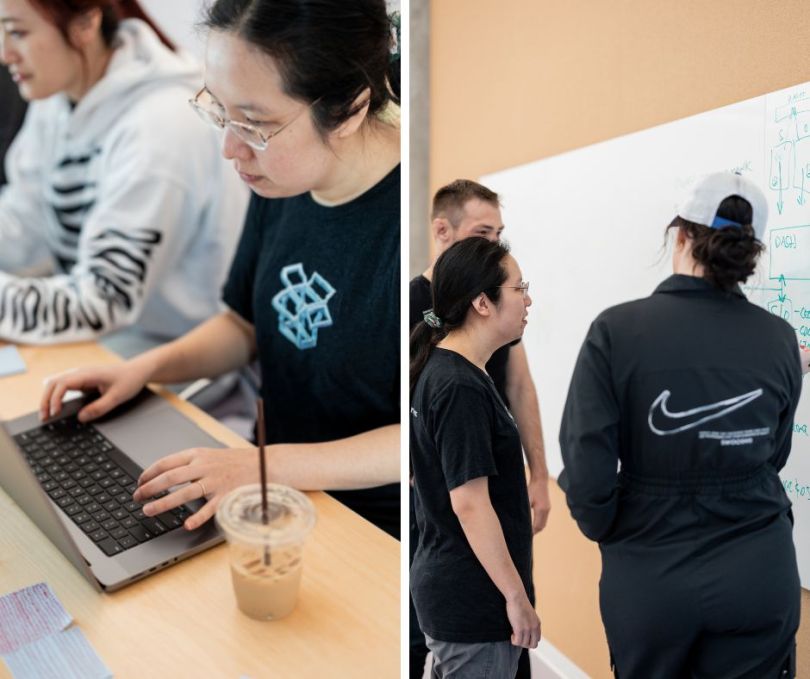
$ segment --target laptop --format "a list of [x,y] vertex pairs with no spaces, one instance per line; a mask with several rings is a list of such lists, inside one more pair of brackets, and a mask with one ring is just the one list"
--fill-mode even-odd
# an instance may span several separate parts
[[59,416],[42,424],[36,412],[0,424],[0,485],[90,583],[99,591],[114,591],[224,541],[213,521],[191,532],[182,527],[184,519],[203,505],[201,499],[156,517],[146,517],[131,497],[140,472],[165,455],[193,447],[223,448],[223,444],[211,437],[164,399],[145,389],[136,397],[101,419],[85,424],[79,423],[75,414],[94,397],[83,397],[66,402]]

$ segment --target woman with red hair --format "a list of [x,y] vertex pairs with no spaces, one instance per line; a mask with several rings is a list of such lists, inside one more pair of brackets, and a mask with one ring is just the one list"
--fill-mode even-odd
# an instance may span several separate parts
[[247,196],[220,156],[216,134],[200,124],[186,102],[202,84],[198,66],[173,48],[134,0],[0,0],[0,59],[6,65],[23,98],[30,103],[26,119],[6,158],[9,184],[0,195],[0,340],[40,344],[84,340],[127,328],[110,339],[110,345],[125,354],[179,336],[217,311],[219,290],[236,243]]

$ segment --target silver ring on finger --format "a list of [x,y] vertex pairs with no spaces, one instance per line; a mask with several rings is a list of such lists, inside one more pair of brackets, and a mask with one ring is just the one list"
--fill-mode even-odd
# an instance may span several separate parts
[[207,494],[206,489],[202,480],[200,479],[199,479],[195,482],[200,486],[201,494],[201,499],[206,499]]

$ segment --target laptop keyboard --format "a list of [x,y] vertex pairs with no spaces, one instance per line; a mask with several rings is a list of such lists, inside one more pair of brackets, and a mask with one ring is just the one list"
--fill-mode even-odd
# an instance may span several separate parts
[[80,423],[74,415],[20,434],[14,437],[44,490],[71,520],[108,556],[112,556],[180,527],[192,511],[182,506],[160,515],[148,518],[142,511],[142,505],[131,498],[142,470],[135,463],[112,444],[92,425]]

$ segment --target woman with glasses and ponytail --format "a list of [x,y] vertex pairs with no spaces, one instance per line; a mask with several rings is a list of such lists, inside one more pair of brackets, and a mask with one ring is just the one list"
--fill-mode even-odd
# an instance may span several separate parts
[[[265,451],[269,480],[305,490],[328,490],[349,507],[393,535],[399,535],[399,411],[400,167],[398,16],[388,17],[384,0],[216,0],[207,12],[206,84],[190,101],[202,118],[223,131],[223,154],[253,193],[240,242],[222,295],[226,310],[178,340],[137,357],[122,366],[81,370],[51,380],[42,400],[43,417],[58,412],[66,388],[99,389],[104,395],[81,411],[80,419],[92,420],[137,393],[146,382],[177,382],[221,374],[259,360],[268,446]],[[144,513],[152,516],[204,495],[208,502],[185,522],[186,529],[196,528],[212,517],[219,501],[231,488],[259,480],[255,448],[240,450],[187,450],[163,459],[144,472],[134,499],[146,502]],[[149,499],[172,486],[177,489],[159,500]]]
[[436,677],[515,677],[522,648],[535,648],[540,638],[540,622],[533,606],[532,565],[532,523],[520,434],[485,367],[494,351],[522,336],[531,300],[517,263],[504,244],[472,236],[453,245],[439,257],[433,270],[432,307],[412,332],[410,343],[410,448],[416,520],[419,528],[419,541],[412,561],[410,583],[419,625],[434,656],[433,672]]
[[791,505],[778,474],[790,454],[795,410],[800,396],[802,371],[795,332],[786,321],[749,302],[739,288],[753,273],[762,250],[767,216],[766,196],[752,181],[726,171],[707,176],[694,185],[667,230],[673,235],[673,274],[659,285],[651,296],[607,309],[592,323],[576,362],[559,436],[565,468],[558,479],[572,513],[586,537],[599,543],[602,557],[600,604],[615,676],[624,679],[679,679],[683,677],[788,678],[795,677],[795,635],[799,625],[800,585],[792,534]]
[[203,81],[199,67],[170,43],[133,0],[0,0],[0,58],[29,108],[23,125],[6,158],[8,184],[0,194],[0,341],[37,344],[72,342],[103,337],[108,346],[128,356],[181,335],[219,311],[219,292],[238,239],[238,228],[244,216],[248,195],[219,155],[217,135],[198,122],[186,103]]

